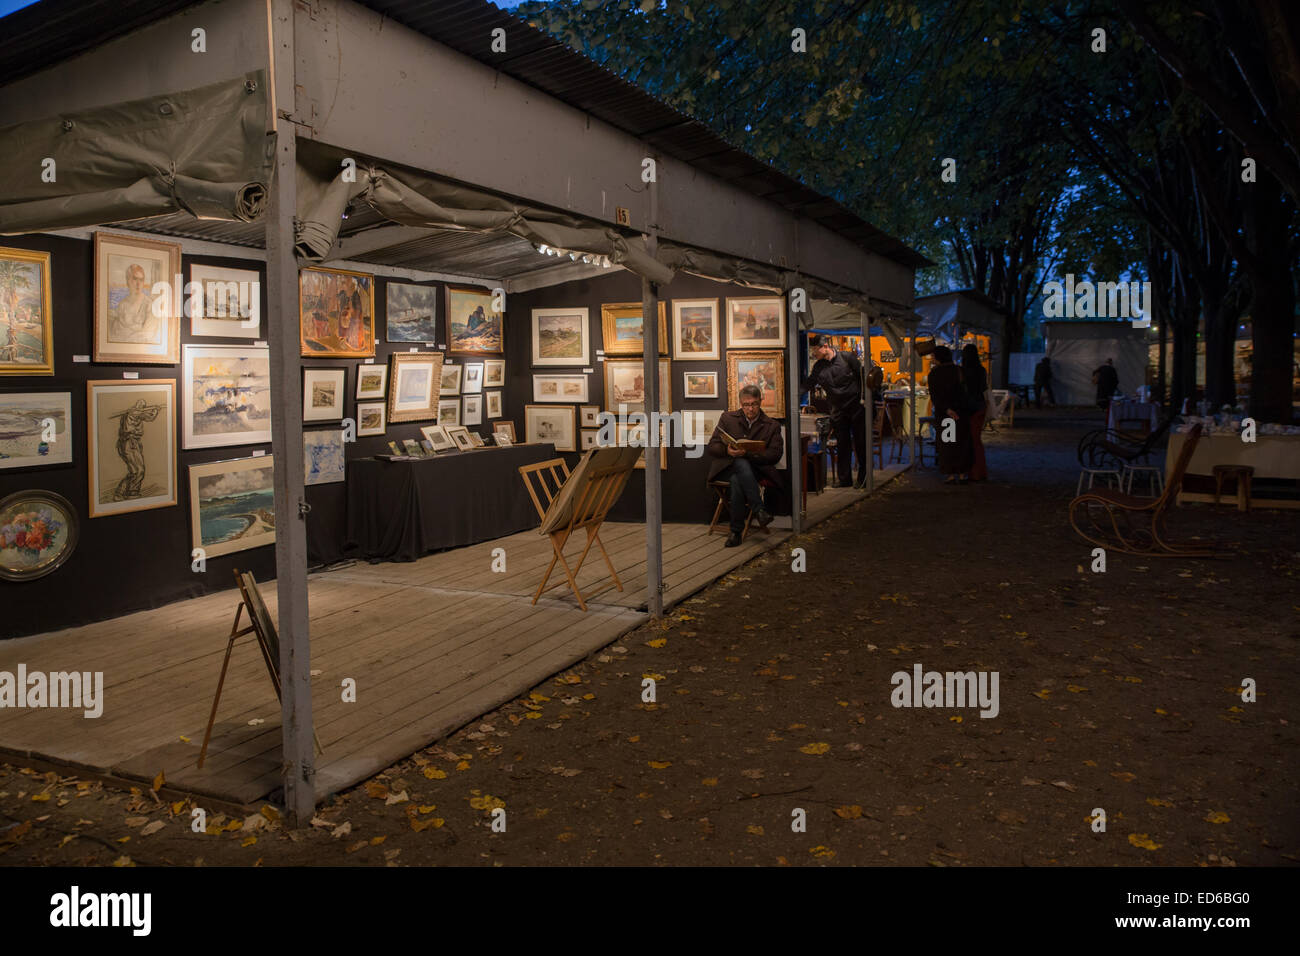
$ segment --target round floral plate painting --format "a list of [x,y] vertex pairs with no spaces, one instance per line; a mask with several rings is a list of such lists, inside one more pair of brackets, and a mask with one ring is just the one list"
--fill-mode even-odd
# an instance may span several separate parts
[[56,493],[36,490],[16,493],[0,501],[0,579],[15,581],[33,580],[53,571],[66,561],[76,547],[78,532],[78,519],[71,503]]

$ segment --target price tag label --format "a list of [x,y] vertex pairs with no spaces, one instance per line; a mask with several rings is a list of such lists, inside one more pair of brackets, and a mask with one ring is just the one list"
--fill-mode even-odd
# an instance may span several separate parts
[[261,457],[266,455],[266,450],[256,450],[252,452],[252,457]]
[[90,355],[74,355],[72,359],[74,363],[90,363]]
[[137,372],[123,372],[123,379],[139,379],[139,373]]

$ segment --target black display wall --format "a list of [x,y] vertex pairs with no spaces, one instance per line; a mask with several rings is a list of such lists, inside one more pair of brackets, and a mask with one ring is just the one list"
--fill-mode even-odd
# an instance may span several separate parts
[[[580,374],[584,368],[532,367],[531,310],[541,308],[587,307],[591,339],[592,374],[588,375],[589,404],[605,409],[603,366],[595,352],[603,347],[601,304],[641,301],[641,278],[627,271],[620,271],[533,291],[511,294],[507,300],[506,348],[507,356],[507,384],[504,412],[514,422],[520,441],[524,440],[524,406],[533,402],[532,376],[537,373]],[[672,283],[660,287],[659,295],[666,305],[672,411],[717,409],[728,407],[725,329],[720,318],[720,361],[680,361],[672,359],[672,299],[717,298],[724,319],[727,297],[754,297],[768,294],[741,286],[680,274]],[[700,458],[689,459],[684,448],[667,448],[667,467],[661,474],[663,520],[681,522],[709,522],[716,500],[705,484],[710,460],[707,449]],[[637,470],[610,516],[611,520],[643,521],[645,516],[645,472]],[[684,371],[718,371],[719,398],[685,400],[683,376]],[[564,453],[571,469],[580,457],[580,453]],[[779,420],[786,425],[787,443],[791,440],[787,419]]]
[[[0,499],[16,492],[41,489],[57,492],[74,505],[81,525],[78,545],[67,561],[52,573],[30,582],[0,581],[0,638],[18,637],[101,620],[232,587],[234,568],[252,571],[260,581],[274,577],[275,558],[273,545],[208,558],[204,573],[191,570],[189,465],[249,457],[259,450],[271,454],[270,443],[189,450],[180,447],[181,366],[74,363],[73,356],[93,354],[93,240],[49,236],[0,237],[0,246],[50,252],[55,376],[0,377],[0,392],[71,391],[73,459],[71,464],[0,470]],[[172,379],[176,384],[177,505],[89,519],[86,381],[118,379],[132,370],[142,379]],[[316,566],[345,558],[346,516],[345,483],[306,487],[309,562]],[[445,292],[441,284],[375,277],[376,364],[387,364],[391,353],[410,350],[413,344],[385,342],[386,284],[391,281],[438,287],[438,342],[446,343]],[[387,452],[388,440],[421,439],[419,428],[430,421],[389,425],[384,436],[360,437],[346,448],[347,460]],[[303,358],[303,367],[345,367],[345,416],[355,418],[357,369],[365,360]],[[183,240],[182,270],[187,282],[192,263],[255,270],[265,279],[265,265],[259,260],[186,254]],[[180,344],[252,344],[253,340],[191,335],[189,319],[181,319]],[[266,289],[263,280],[261,340],[268,336]],[[490,435],[489,421],[473,430]],[[306,424],[307,429],[339,426]],[[448,361],[474,361],[457,355]]]

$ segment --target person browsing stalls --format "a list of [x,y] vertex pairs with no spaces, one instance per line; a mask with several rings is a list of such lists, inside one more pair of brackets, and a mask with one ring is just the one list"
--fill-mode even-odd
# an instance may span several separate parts
[[855,354],[845,351],[837,352],[825,336],[817,335],[809,343],[809,355],[815,362],[807,379],[799,385],[801,393],[819,386],[823,388],[831,406],[830,418],[836,436],[838,484],[843,488],[853,484],[853,460],[856,455],[858,463],[858,487],[863,487],[866,479],[866,469],[871,466],[866,453],[866,411],[862,401],[862,364]]
[[[774,518],[764,506],[759,480],[764,477],[777,485],[782,484],[775,465],[781,458],[784,450],[780,426],[762,411],[762,391],[756,385],[746,385],[739,390],[741,409],[722,413],[707,446],[712,458],[708,475],[708,482],[726,480],[730,486],[730,533],[725,543],[726,548],[740,546],[747,515],[746,506],[752,509],[756,522],[764,529]],[[744,442],[746,447],[739,446],[734,442]],[[761,449],[755,443],[762,442]]]

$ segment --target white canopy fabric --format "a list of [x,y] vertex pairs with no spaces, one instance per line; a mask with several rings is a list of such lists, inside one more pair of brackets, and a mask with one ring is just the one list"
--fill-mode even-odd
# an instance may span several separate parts
[[1092,372],[1112,358],[1119,377],[1119,390],[1132,395],[1145,381],[1148,353],[1144,330],[1134,329],[1130,323],[1114,321],[1062,321],[1044,323],[1047,352],[1052,364],[1052,382],[1054,395],[1058,404],[1090,406],[1096,403],[1096,387],[1091,381]]

